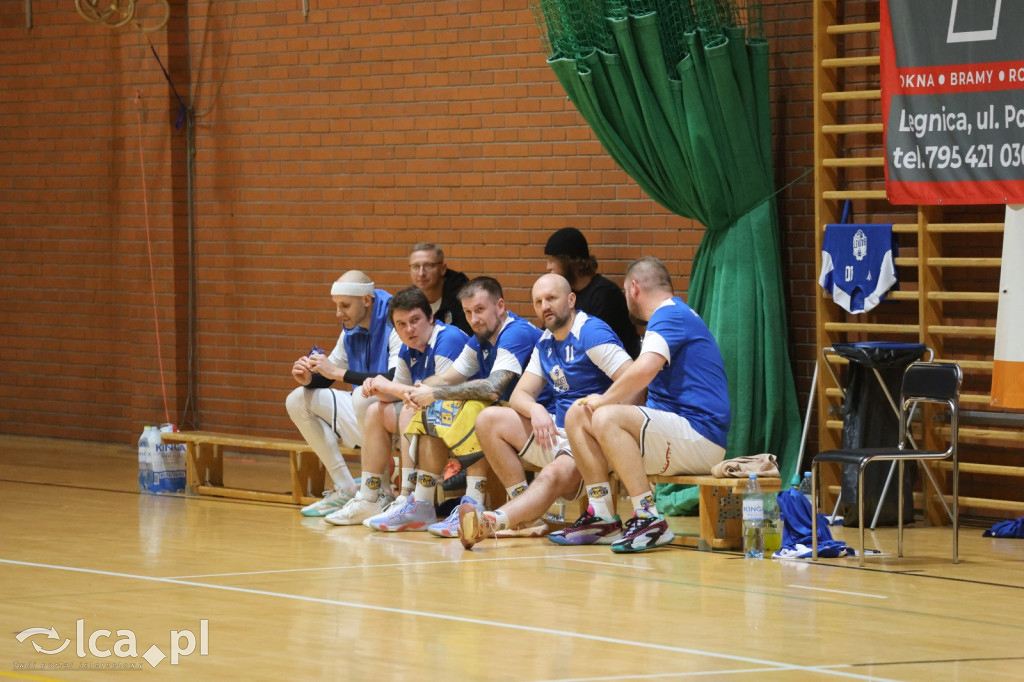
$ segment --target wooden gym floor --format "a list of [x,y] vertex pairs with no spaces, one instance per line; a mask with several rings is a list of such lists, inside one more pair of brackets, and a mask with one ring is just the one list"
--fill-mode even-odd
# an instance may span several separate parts
[[[639,555],[614,555],[605,547],[561,548],[541,539],[489,540],[467,553],[458,542],[412,533],[388,535],[302,518],[295,507],[237,501],[137,494],[135,448],[0,435],[0,679],[112,679],[111,665],[144,666],[146,678],[301,680],[649,680],[700,677],[718,680],[1021,680],[1024,661],[1024,540],[986,539],[975,526],[961,529],[961,564],[950,563],[950,528],[909,527],[905,559],[895,558],[895,529],[881,529],[868,536],[888,556],[872,557],[862,571],[853,558],[819,561],[746,560],[736,553],[667,548]],[[225,469],[267,480],[267,489],[287,487],[287,470],[271,459]],[[140,657],[149,650],[169,657],[152,666]],[[696,532],[696,519],[676,519],[679,528]],[[139,658],[122,657],[134,640]],[[852,534],[836,528],[836,537],[855,543]]]

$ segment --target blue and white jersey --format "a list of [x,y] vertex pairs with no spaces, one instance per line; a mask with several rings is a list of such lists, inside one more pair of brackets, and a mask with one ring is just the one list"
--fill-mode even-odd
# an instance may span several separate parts
[[[475,335],[471,337],[453,366],[463,376],[469,378],[485,378],[497,370],[508,370],[520,377],[542,332],[531,323],[509,311],[499,331],[494,344],[486,341],[482,343]],[[507,401],[517,382],[513,381],[499,399]],[[538,398],[538,402],[545,404],[551,399],[550,394]]]
[[822,268],[819,278],[819,285],[833,297],[834,302],[850,313],[866,312],[877,306],[897,282],[894,261],[896,250],[891,224],[827,224],[822,247]]
[[731,417],[731,412],[724,363],[716,341],[700,316],[678,297],[672,297],[659,306],[651,316],[641,348],[641,355],[650,352],[657,353],[666,359],[666,364],[649,384],[646,405],[651,408],[680,415],[686,418],[697,432],[724,448],[726,444]]
[[468,340],[468,336],[458,328],[437,322],[434,327],[426,348],[422,352],[403,344],[398,353],[398,361],[394,381],[401,384],[411,385],[428,377],[445,372],[460,355]]
[[328,357],[332,363],[342,369],[363,373],[385,373],[397,364],[397,354],[402,344],[392,326],[387,314],[392,294],[376,288],[369,329],[359,326],[350,329],[343,326],[338,342]]
[[588,395],[604,393],[612,383],[611,377],[630,357],[623,347],[618,335],[602,320],[577,311],[576,317],[565,341],[557,341],[550,330],[544,331],[525,371],[544,378],[554,393],[555,421],[557,427],[564,428],[564,415],[575,400]]

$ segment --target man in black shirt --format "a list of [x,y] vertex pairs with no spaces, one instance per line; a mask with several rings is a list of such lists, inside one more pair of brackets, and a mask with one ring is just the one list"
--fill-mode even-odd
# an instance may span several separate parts
[[468,283],[468,277],[462,272],[448,269],[444,261],[444,253],[437,244],[421,242],[412,246],[409,259],[411,283],[426,294],[436,321],[456,326],[471,336],[473,332],[467,321],[457,294],[464,284]]
[[583,234],[577,228],[565,227],[552,234],[543,250],[548,260],[547,271],[564,276],[569,281],[576,296],[576,309],[603,320],[616,334],[631,357],[635,359],[639,352],[640,344],[636,329],[629,316],[623,291],[611,281],[597,273],[597,259],[590,255],[588,244]]

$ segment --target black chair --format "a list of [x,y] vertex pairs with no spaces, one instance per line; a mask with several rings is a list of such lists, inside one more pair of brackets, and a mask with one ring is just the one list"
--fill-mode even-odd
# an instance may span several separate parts
[[[959,399],[962,380],[962,370],[956,363],[936,362],[914,362],[904,372],[900,397],[899,446],[892,448],[869,448],[833,450],[820,453],[812,459],[812,558],[817,561],[818,549],[817,533],[818,485],[819,466],[823,463],[851,464],[858,466],[858,518],[860,522],[859,566],[865,566],[864,470],[871,461],[898,461],[898,491],[903,489],[904,466],[905,460],[936,460],[952,458],[952,486],[953,564],[958,563],[958,463],[957,452]],[[950,411],[950,443],[945,451],[907,449],[908,431],[914,409],[918,403],[936,403],[946,405]],[[903,495],[899,494],[898,508],[898,556],[902,558],[903,518]]]

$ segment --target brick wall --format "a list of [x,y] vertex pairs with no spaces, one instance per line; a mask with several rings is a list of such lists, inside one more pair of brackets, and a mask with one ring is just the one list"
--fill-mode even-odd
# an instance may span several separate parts
[[[68,3],[33,0],[33,28],[26,29],[23,3],[0,4],[0,190],[3,206],[0,432],[131,442],[144,423],[165,421],[155,330],[157,322],[171,421],[272,435],[294,435],[281,401],[292,386],[289,364],[314,342],[329,348],[338,334],[328,284],[347,268],[362,267],[389,290],[407,284],[407,245],[428,239],[443,244],[450,265],[471,275],[490,273],[504,282],[511,308],[529,317],[528,288],[543,268],[542,247],[552,230],[571,224],[585,231],[606,275],[620,277],[628,260],[650,253],[666,260],[683,292],[702,229],[651,202],[604,153],[546,66],[533,16],[525,0],[399,3],[316,0],[306,18],[295,0],[217,3],[175,2],[168,28],[148,35],[180,95],[194,105],[194,191],[188,195],[188,138],[175,124],[179,108],[144,35],[137,31],[86,24]],[[774,146],[779,193],[791,331],[803,406],[813,355],[812,177],[800,175],[811,166],[810,6],[781,1],[766,8],[772,56]],[[152,243],[157,320],[153,312],[148,251]],[[194,243],[196,281],[188,282],[189,244]],[[197,327],[189,330],[190,291],[194,291]],[[189,399],[189,362],[194,363],[196,384]],[[193,358],[187,353],[190,332],[198,342]]]

